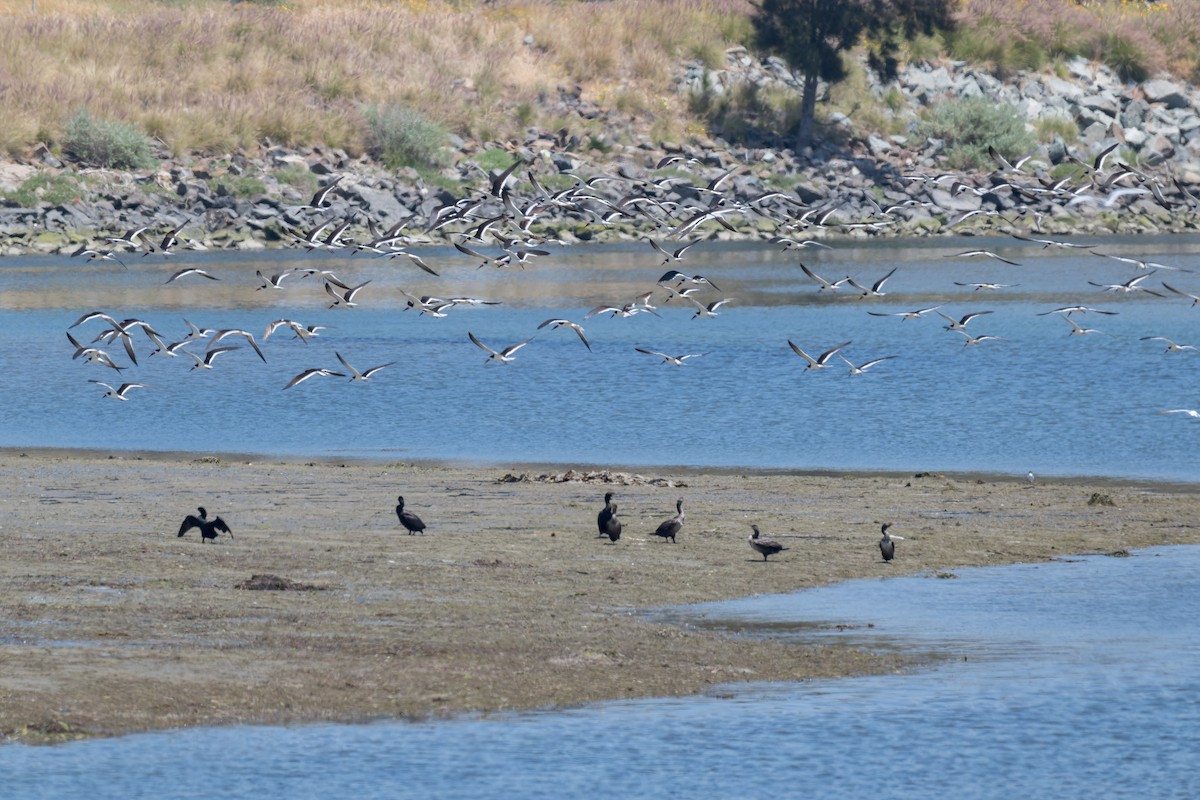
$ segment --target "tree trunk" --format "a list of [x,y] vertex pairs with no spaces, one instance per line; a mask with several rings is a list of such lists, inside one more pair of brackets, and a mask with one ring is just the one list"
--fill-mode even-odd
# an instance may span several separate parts
[[815,107],[819,76],[815,73],[806,73],[804,77],[800,116],[795,149],[797,153],[811,144],[815,113]]

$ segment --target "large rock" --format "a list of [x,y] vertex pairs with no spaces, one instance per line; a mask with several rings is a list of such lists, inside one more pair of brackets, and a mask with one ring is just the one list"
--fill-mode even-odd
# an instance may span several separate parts
[[1184,108],[1190,105],[1189,101],[1184,89],[1174,82],[1162,79],[1153,79],[1142,84],[1142,91],[1148,102],[1162,104],[1169,108]]
[[1113,94],[1106,92],[1085,95],[1077,101],[1079,105],[1089,110],[1101,112],[1110,117],[1116,116],[1118,109],[1118,99]]
[[365,207],[367,213],[373,219],[395,221],[409,215],[409,211],[400,204],[393,192],[373,188],[360,184],[355,184],[342,189],[348,197]]

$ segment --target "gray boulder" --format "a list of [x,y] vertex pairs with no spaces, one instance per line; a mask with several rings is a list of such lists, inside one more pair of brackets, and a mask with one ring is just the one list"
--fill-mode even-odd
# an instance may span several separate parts
[[1162,104],[1171,109],[1188,107],[1190,104],[1184,89],[1174,82],[1162,79],[1153,79],[1142,84],[1142,91],[1148,102]]

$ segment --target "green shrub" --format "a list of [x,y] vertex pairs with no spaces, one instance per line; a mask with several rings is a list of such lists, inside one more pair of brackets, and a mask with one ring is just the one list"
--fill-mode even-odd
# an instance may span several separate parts
[[969,98],[946,101],[930,109],[919,127],[919,133],[924,136],[942,139],[946,144],[946,159],[950,168],[967,169],[985,169],[994,166],[987,149],[990,145],[1007,158],[1015,159],[1025,154],[1034,147],[1035,143],[1031,135],[1026,131],[1024,122],[1014,107],[982,98]]
[[256,176],[227,174],[218,178],[209,179],[210,189],[217,190],[222,185],[230,196],[241,199],[248,199],[258,197],[267,193],[266,185],[262,179]]
[[477,153],[473,159],[478,166],[485,171],[494,171],[501,172],[509,167],[515,159],[513,155],[504,149],[496,148],[491,148]]
[[274,171],[274,177],[281,183],[293,187],[302,195],[309,195],[315,192],[319,185],[319,181],[309,168],[299,164],[289,164]]
[[45,174],[37,174],[25,181],[14,191],[5,193],[5,198],[23,207],[35,207],[40,201],[55,205],[66,204],[80,197],[84,190],[76,177],[63,174],[52,176]]
[[1124,81],[1141,82],[1150,77],[1149,54],[1143,51],[1134,37],[1124,35],[1120,32],[1112,31],[1102,37],[1099,47],[1104,62],[1114,69]]
[[79,109],[68,123],[62,141],[63,152],[69,158],[83,164],[97,167],[120,169],[137,169],[151,166],[154,162],[149,139],[133,124],[118,121],[93,119],[86,109]]
[[1037,140],[1044,143],[1052,141],[1057,134],[1066,144],[1072,144],[1078,141],[1080,132],[1077,124],[1071,117],[1064,115],[1050,115],[1038,119],[1034,122]]
[[447,133],[445,129],[418,111],[398,104],[389,104],[384,106],[372,105],[363,110],[363,114],[367,127],[365,138],[368,152],[391,168],[410,166],[415,167],[440,167],[440,150],[447,142]]

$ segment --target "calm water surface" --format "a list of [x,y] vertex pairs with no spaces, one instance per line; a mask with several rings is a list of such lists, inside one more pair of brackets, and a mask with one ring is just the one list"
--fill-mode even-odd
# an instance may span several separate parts
[[[1198,480],[1200,422],[1156,411],[1200,406],[1200,352],[1166,353],[1152,335],[1200,345],[1200,311],[1183,298],[1107,292],[1088,283],[1118,283],[1138,274],[1131,266],[1086,252],[1049,250],[1008,239],[964,239],[956,241],[871,243],[797,255],[766,247],[703,243],[673,267],[705,275],[720,287],[702,298],[735,297],[715,319],[696,319],[676,302],[628,319],[597,316],[585,322],[591,353],[568,329],[536,331],[539,323],[557,315],[580,321],[593,305],[626,303],[652,288],[665,268],[647,245],[561,250],[521,271],[484,270],[445,248],[423,253],[442,277],[425,276],[404,260],[320,257],[293,252],[248,255],[210,254],[131,260],[129,271],[57,258],[6,259],[0,266],[0,366],[9,388],[0,446],[41,446],[563,463],[766,467],[803,469],[960,470]],[[249,348],[221,356],[212,371],[189,370],[190,358],[148,357],[151,345],[139,336],[140,363],[118,379],[149,384],[124,403],[105,399],[89,378],[113,383],[114,371],[73,360],[64,332],[80,315],[95,310],[147,320],[170,341],[185,335],[184,317],[203,327],[245,327],[261,339],[268,322],[280,318],[333,326],[306,346],[281,331],[264,344],[266,365]],[[333,269],[351,284],[371,279],[354,309],[331,308],[316,278],[286,280],[280,291],[256,291],[255,268],[269,274],[298,264]],[[1098,249],[1200,270],[1200,239],[1092,240]],[[825,277],[873,282],[895,266],[885,297],[860,302],[845,292],[820,294],[797,266],[800,258]],[[937,305],[952,316],[987,310],[969,330],[1006,339],[969,347],[934,314],[915,320],[870,315]],[[502,306],[454,309],[442,320],[405,311],[402,292],[500,299]],[[366,384],[318,378],[283,392],[289,378],[310,367],[339,368],[336,352],[360,369],[395,361]],[[814,354],[849,340],[843,352],[854,363],[897,355],[855,378],[835,356],[829,369],[806,372],[787,340]],[[510,366],[484,365],[485,354],[467,340],[468,330],[497,349],[538,334]],[[1074,336],[1055,308],[1077,303],[1120,312],[1074,318],[1102,333]],[[1200,295],[1200,273],[1160,270],[1142,284],[1165,294],[1160,281]],[[222,279],[162,282],[184,263],[200,265]],[[673,368],[633,348],[705,355]],[[980,246],[997,249],[1022,266],[953,255]],[[1012,283],[1014,287],[987,294],[954,282]],[[73,330],[85,342],[104,328],[92,321]]]
[[1200,750],[1200,630],[1189,602],[1200,590],[1200,547],[1140,550],[1129,558],[1091,557],[1048,564],[962,570],[954,580],[919,577],[858,581],[794,595],[763,597],[665,612],[670,619],[757,635],[792,636],[804,641],[844,640],[869,647],[929,650],[947,658],[940,666],[911,674],[800,684],[723,688],[701,698],[609,703],[567,711],[432,723],[200,729],[46,747],[0,746],[5,798],[251,797],[255,796],[391,798],[525,797],[932,798],[1194,798],[1200,795],[1195,759]]

